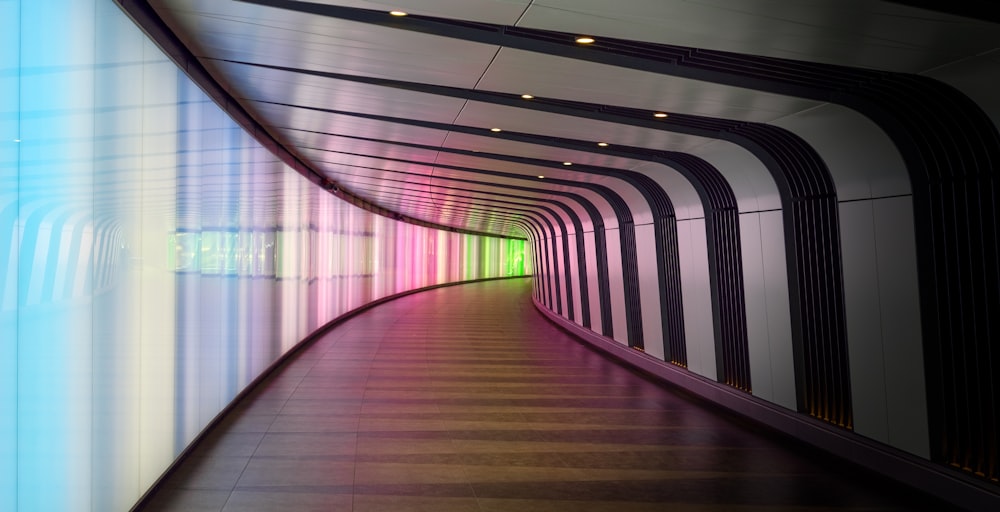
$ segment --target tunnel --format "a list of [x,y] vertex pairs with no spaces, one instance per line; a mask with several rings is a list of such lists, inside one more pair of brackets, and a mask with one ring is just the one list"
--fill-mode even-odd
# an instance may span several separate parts
[[[1000,20],[985,1],[949,5],[915,0],[780,1],[362,0],[6,0],[0,11],[0,510],[166,510],[168,500],[208,509],[511,510],[655,509],[662,504],[716,509],[818,506],[998,510],[998,418],[1000,303],[1000,131]],[[298,431],[303,447],[283,438]]]

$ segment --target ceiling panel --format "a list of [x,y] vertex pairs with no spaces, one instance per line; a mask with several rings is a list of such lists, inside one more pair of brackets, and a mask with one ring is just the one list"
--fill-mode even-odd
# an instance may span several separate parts
[[614,145],[603,148],[598,146],[593,141],[589,141],[593,148],[593,152],[546,145],[528,143],[496,137],[475,135],[455,132],[449,132],[444,147],[467,150],[477,150],[482,152],[550,160],[558,162],[569,161],[575,164],[580,164],[621,169],[631,169],[642,164],[640,160],[619,157],[600,153],[614,149]]
[[216,62],[212,64],[213,70],[226,75],[231,83],[230,89],[235,97],[253,100],[388,116],[409,119],[419,119],[450,123],[460,111],[466,100],[392,88],[373,86],[349,81],[337,80],[292,72],[224,62]]
[[392,10],[401,10],[407,13],[440,17],[474,20],[484,22],[507,25],[513,25],[531,2],[530,0],[482,0],[473,2],[466,0],[406,0],[362,1],[356,0],[342,1],[320,0],[315,3],[357,7],[366,9],[387,11]]
[[790,2],[785,0],[654,0],[611,2],[601,0],[537,0],[519,22],[519,26],[734,52],[907,72],[919,72],[997,47],[1000,36],[1000,25],[924,10],[887,2],[863,0],[814,0]]
[[469,102],[457,120],[458,124],[482,127],[494,127],[517,132],[541,134],[592,142],[605,141],[613,144],[672,151],[688,151],[695,147],[707,143],[708,139],[671,132],[562,115],[478,102]]
[[620,106],[657,111],[673,112],[758,122],[767,122],[818,105],[818,102],[677,77],[509,48],[503,48],[478,85],[478,89],[518,94],[528,93],[541,98],[555,98],[614,106]]
[[180,33],[197,56],[380,77],[390,76],[415,82],[444,84],[459,87],[473,87],[497,51],[497,46],[463,41],[410,31],[399,30],[315,15],[301,14],[239,2],[221,2],[215,0],[187,1],[175,8],[175,1],[160,0],[153,3],[157,11],[174,31]]
[[367,155],[376,155],[387,158],[419,161],[433,163],[437,156],[438,150],[427,150],[372,141],[343,137],[338,137],[307,132],[287,130],[283,132],[287,141],[296,147],[323,150],[345,152]]
[[337,134],[349,134],[358,137],[408,142],[430,145],[440,145],[448,135],[446,131],[349,116],[324,113],[306,109],[259,103],[249,104],[259,115],[265,125],[280,128],[294,127],[303,130]]
[[424,175],[433,175],[434,169],[432,165],[427,165],[389,160],[377,157],[338,152],[303,149],[302,154],[323,163],[323,168],[342,165],[381,170],[391,170],[404,171],[411,174]]

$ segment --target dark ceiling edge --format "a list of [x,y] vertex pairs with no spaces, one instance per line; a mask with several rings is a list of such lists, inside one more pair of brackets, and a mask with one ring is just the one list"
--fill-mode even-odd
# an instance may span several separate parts
[[938,0],[882,0],[888,3],[894,3],[931,11],[939,12],[983,21],[987,21],[995,23],[1000,23],[1000,15],[997,14],[996,5],[993,0],[965,0],[961,2],[942,2]]
[[315,185],[342,200],[367,211],[394,220],[428,228],[469,235],[518,240],[527,240],[522,237],[468,230],[412,218],[380,206],[351,193],[314,169],[290,151],[230,95],[165,23],[146,0],[113,0],[123,13],[190,79],[210,97],[215,103],[253,138],[276,157]]

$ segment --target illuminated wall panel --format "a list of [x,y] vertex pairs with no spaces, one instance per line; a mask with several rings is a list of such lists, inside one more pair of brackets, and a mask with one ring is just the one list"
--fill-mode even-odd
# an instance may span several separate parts
[[16,414],[17,388],[17,316],[18,264],[18,233],[17,224],[19,204],[17,187],[18,173],[19,135],[19,117],[13,114],[18,111],[20,83],[17,65],[19,57],[19,31],[20,7],[17,2],[0,2],[0,510],[16,510],[17,458],[17,418]]
[[220,410],[268,366],[307,335],[337,316],[376,299],[418,287],[465,279],[523,275],[529,254],[525,242],[444,232],[398,222],[363,211],[326,193],[280,162],[245,133],[168,61],[110,1],[102,0],[0,1],[0,392],[0,510],[127,510]]

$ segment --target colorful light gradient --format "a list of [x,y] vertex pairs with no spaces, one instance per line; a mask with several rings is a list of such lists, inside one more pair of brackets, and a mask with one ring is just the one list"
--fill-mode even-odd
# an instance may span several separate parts
[[415,288],[468,279],[523,275],[529,247],[522,241],[464,235],[399,223],[344,203],[305,180],[249,137],[176,68],[109,0],[0,1],[0,510],[127,510],[222,408],[276,359],[321,325],[372,300]]

